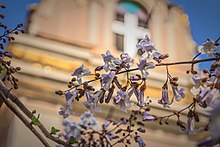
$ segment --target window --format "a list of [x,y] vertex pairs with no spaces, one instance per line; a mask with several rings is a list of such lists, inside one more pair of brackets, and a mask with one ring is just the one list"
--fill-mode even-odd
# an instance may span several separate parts
[[118,50],[123,52],[124,50],[124,35],[122,35],[115,33],[116,42],[116,46]]
[[138,3],[131,0],[122,0],[117,3],[116,8],[115,16],[115,20],[112,26],[113,31],[115,35],[115,44],[116,48],[120,51],[128,52],[130,56],[135,56],[137,53],[136,46],[136,42],[139,38],[143,38],[147,33],[148,35],[148,21],[149,17],[148,12],[143,6]]

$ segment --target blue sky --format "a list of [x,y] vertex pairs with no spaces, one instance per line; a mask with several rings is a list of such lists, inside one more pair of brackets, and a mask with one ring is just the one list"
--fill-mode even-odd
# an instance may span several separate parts
[[[220,35],[220,14],[219,10],[220,4],[220,0],[171,0],[169,1],[183,8],[185,12],[189,15],[191,30],[193,38],[198,45],[203,43],[207,38],[213,39],[217,39]],[[19,23],[24,23],[26,19],[28,5],[39,2],[41,0],[1,0],[0,4],[1,3],[6,5],[7,9],[3,10],[1,10],[7,17],[4,22],[10,27],[12,27]],[[203,64],[199,66],[202,68],[207,66],[207,64]],[[202,56],[203,59],[206,56]]]
[[[198,45],[200,45],[208,38],[215,40],[219,37],[220,37],[220,10],[219,12],[220,4],[220,0],[171,0],[169,1],[175,4],[176,4],[184,9],[184,10],[189,16],[191,31],[193,38]],[[207,64],[201,64],[199,65],[200,69],[202,69],[208,66],[209,64],[205,63]],[[201,58],[206,58],[206,55],[202,55]]]

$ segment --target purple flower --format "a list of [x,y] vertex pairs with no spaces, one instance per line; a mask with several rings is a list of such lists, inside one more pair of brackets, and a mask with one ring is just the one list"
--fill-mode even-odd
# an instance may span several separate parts
[[[194,86],[197,90],[202,84],[202,80],[206,77],[204,75],[198,76],[200,75],[194,75],[193,74],[192,79],[195,84],[196,85]],[[195,93],[195,95],[196,95],[196,94]]]
[[122,124],[125,125],[127,124],[127,120],[123,118],[121,121]]
[[158,62],[159,63],[163,60],[160,58],[162,54],[157,50],[156,50],[151,54],[151,58]]
[[213,88],[207,87],[201,89],[201,93],[197,95],[197,99],[200,104],[204,104],[204,102],[206,106],[213,107],[215,106],[215,104],[220,102],[220,89]]
[[69,107],[65,108],[66,107],[61,107],[59,113],[59,115],[63,116],[63,118],[67,118],[69,116],[70,112],[70,108]]
[[94,113],[92,113],[88,111],[84,113],[82,113],[84,114],[80,116],[80,123],[79,124],[89,128],[97,129],[98,127],[98,123],[96,119],[93,114]]
[[77,80],[79,84],[82,84],[82,79],[80,79],[84,76],[87,76],[91,74],[90,70],[87,68],[85,69],[83,64],[73,72],[72,76],[77,76]]
[[72,103],[74,100],[78,95],[78,90],[73,90],[75,91],[70,92],[70,90],[69,90],[65,92],[66,101],[66,105],[69,107],[72,106]]
[[107,91],[110,87],[110,85],[111,85],[113,80],[114,80],[115,75],[115,71],[112,71],[108,74],[103,74],[101,78],[101,82],[102,86],[104,89],[105,90]]
[[155,68],[155,64],[152,62],[147,62],[145,58],[140,58],[140,64],[138,64],[138,67],[142,74],[142,78],[146,78],[145,79],[148,77],[149,73],[148,74],[148,69],[152,69]]
[[66,102],[66,106],[65,107],[61,107],[59,113],[59,115],[61,115],[65,118],[69,116],[70,114],[70,112],[72,108],[72,103],[77,96],[78,94],[78,90],[75,90],[71,92],[69,90],[65,92]]
[[137,96],[138,101],[137,105],[140,106],[144,106],[144,94],[146,87],[146,83],[144,83],[141,87],[139,92],[138,93],[138,98]]
[[138,86],[138,84],[134,84],[128,89],[127,93],[128,95],[128,99],[130,99],[133,93],[134,93]]
[[168,94],[168,89],[167,88],[163,88],[162,91],[162,96],[161,100],[158,100],[158,103],[163,105],[164,108],[168,108],[167,107],[169,108],[169,104],[170,106],[173,102],[173,98],[170,102]]
[[100,109],[97,105],[99,100],[98,96],[101,92],[101,91],[96,93],[96,95],[93,94],[88,90],[85,91],[86,94],[87,102],[83,102],[83,104],[84,106],[92,111],[99,112],[100,110]]
[[64,120],[63,122],[65,134],[64,136],[66,140],[67,138],[67,140],[70,139],[71,135],[72,136],[76,138],[79,139],[81,134],[80,133],[81,129],[80,125],[75,123],[76,122],[71,122],[67,120]]
[[110,121],[106,121],[103,125],[104,128],[106,128],[112,123]]
[[218,49],[216,44],[214,40],[208,39],[203,43],[203,45],[198,47],[198,51],[203,54],[208,54],[206,55],[211,56],[213,52],[217,51],[217,49]]
[[146,35],[144,39],[143,39],[136,45],[137,49],[141,51],[142,54],[146,53],[144,52],[149,52],[153,50],[155,50],[155,45],[154,44],[150,39],[148,35]]
[[128,53],[122,53],[120,57],[121,57],[122,62],[122,66],[123,64],[125,68],[127,69],[131,68],[129,67],[132,66],[134,63],[134,59],[133,59],[130,57],[129,57]]
[[139,147],[145,147],[146,145],[143,139],[139,136],[137,137],[137,141],[139,145]]
[[187,128],[183,129],[184,132],[190,135],[196,134],[199,130],[195,128],[195,123],[193,117],[188,117],[186,127]]
[[114,70],[116,66],[121,64],[122,63],[119,59],[112,56],[109,50],[108,52],[107,50],[106,55],[104,54],[101,55],[105,63],[103,67],[103,68],[107,73],[108,71],[113,69]]
[[115,137],[115,134],[111,132],[107,132],[106,134],[107,134],[110,140],[114,139],[112,138]]
[[113,123],[113,125],[116,125],[120,122],[118,120],[114,120]]
[[178,89],[178,86],[172,85],[173,94],[173,98],[174,97],[176,101],[180,101],[181,99],[185,97],[185,91],[184,93],[185,89],[183,88]]
[[143,121],[151,121],[155,119],[155,117],[151,115],[145,111],[146,112],[143,112],[142,116],[143,114]]
[[137,130],[142,133],[145,133],[147,131],[143,128],[138,128]]
[[121,110],[127,112],[127,108],[128,109],[134,104],[130,102],[128,93],[125,91],[120,90],[120,91],[117,92],[117,95],[114,99],[114,104],[120,108]]

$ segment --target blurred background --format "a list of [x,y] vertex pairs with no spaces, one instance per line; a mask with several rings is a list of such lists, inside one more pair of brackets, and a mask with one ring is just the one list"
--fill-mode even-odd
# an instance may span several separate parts
[[[60,89],[62,90],[67,89],[68,82],[71,78],[71,74],[73,70],[83,64],[90,69],[103,64],[100,54],[104,53],[109,49],[114,56],[119,56],[122,51],[128,53],[138,61],[136,43],[147,34],[148,34],[159,50],[170,55],[166,62],[191,60],[196,53],[195,50],[197,44],[202,44],[207,38],[211,38],[215,39],[219,37],[218,26],[220,26],[220,14],[217,13],[219,2],[216,0],[208,1],[203,0],[195,2],[173,0],[95,0],[21,0],[17,1],[9,0],[0,2],[8,7],[2,13],[6,15],[5,24],[12,28],[19,23],[24,23],[25,34],[16,36],[16,40],[8,44],[7,49],[12,52],[14,57],[12,63],[16,66],[20,66],[22,70],[16,75],[19,80],[19,89],[12,91],[32,110],[37,110],[41,115],[40,120],[47,126],[48,130],[53,126],[61,129],[63,118],[57,114],[60,106],[65,105],[64,97],[55,96],[54,91]],[[29,130],[5,107],[0,109],[0,146],[5,147],[42,146],[41,144]],[[195,146],[195,140],[205,135],[200,134],[189,137],[180,131],[175,125],[163,126],[150,122],[147,126],[147,132],[144,138],[149,147],[160,146]],[[152,100],[152,113],[159,115],[169,114],[172,111],[169,109],[164,110],[157,102],[161,97],[161,88],[166,78],[165,69],[161,67],[150,72],[146,93]],[[121,111],[112,104],[104,104],[100,113],[95,114],[101,122],[111,118],[119,118],[128,114]],[[170,68],[171,75],[180,77],[179,86],[189,89],[192,84],[189,76],[183,73],[191,67],[184,65]],[[78,116],[87,109],[81,104],[86,98],[82,98],[79,102],[74,102],[73,107],[74,115],[69,118],[78,122]],[[191,102],[192,97],[187,89],[187,98],[179,104],[172,105],[172,110],[179,110]],[[207,121],[203,117],[199,125],[203,124]],[[123,75],[120,78],[121,82],[126,80]],[[199,67],[201,68],[209,66],[206,64]],[[175,124],[175,118],[170,123]],[[54,142],[49,142],[54,146]]]

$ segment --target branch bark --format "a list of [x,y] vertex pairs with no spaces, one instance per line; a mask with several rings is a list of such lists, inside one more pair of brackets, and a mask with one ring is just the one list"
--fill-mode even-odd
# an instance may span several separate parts
[[[8,98],[17,105],[20,110],[29,118],[31,119],[33,115],[29,109],[20,101],[18,97],[17,97],[13,94],[6,88],[2,82],[0,82],[0,92],[2,92],[2,96],[3,95],[7,98]],[[53,141],[57,143],[65,146],[66,147],[71,147],[71,145],[70,144],[65,142],[57,137],[52,136],[41,122],[39,120],[40,124],[39,123],[38,127],[44,135],[44,136]]]
[[11,104],[1,91],[0,90],[0,95],[1,99],[12,112],[22,121],[27,128],[29,128],[30,131],[43,143],[45,147],[50,147],[50,145],[48,143],[38,132],[25,117],[12,105]]

